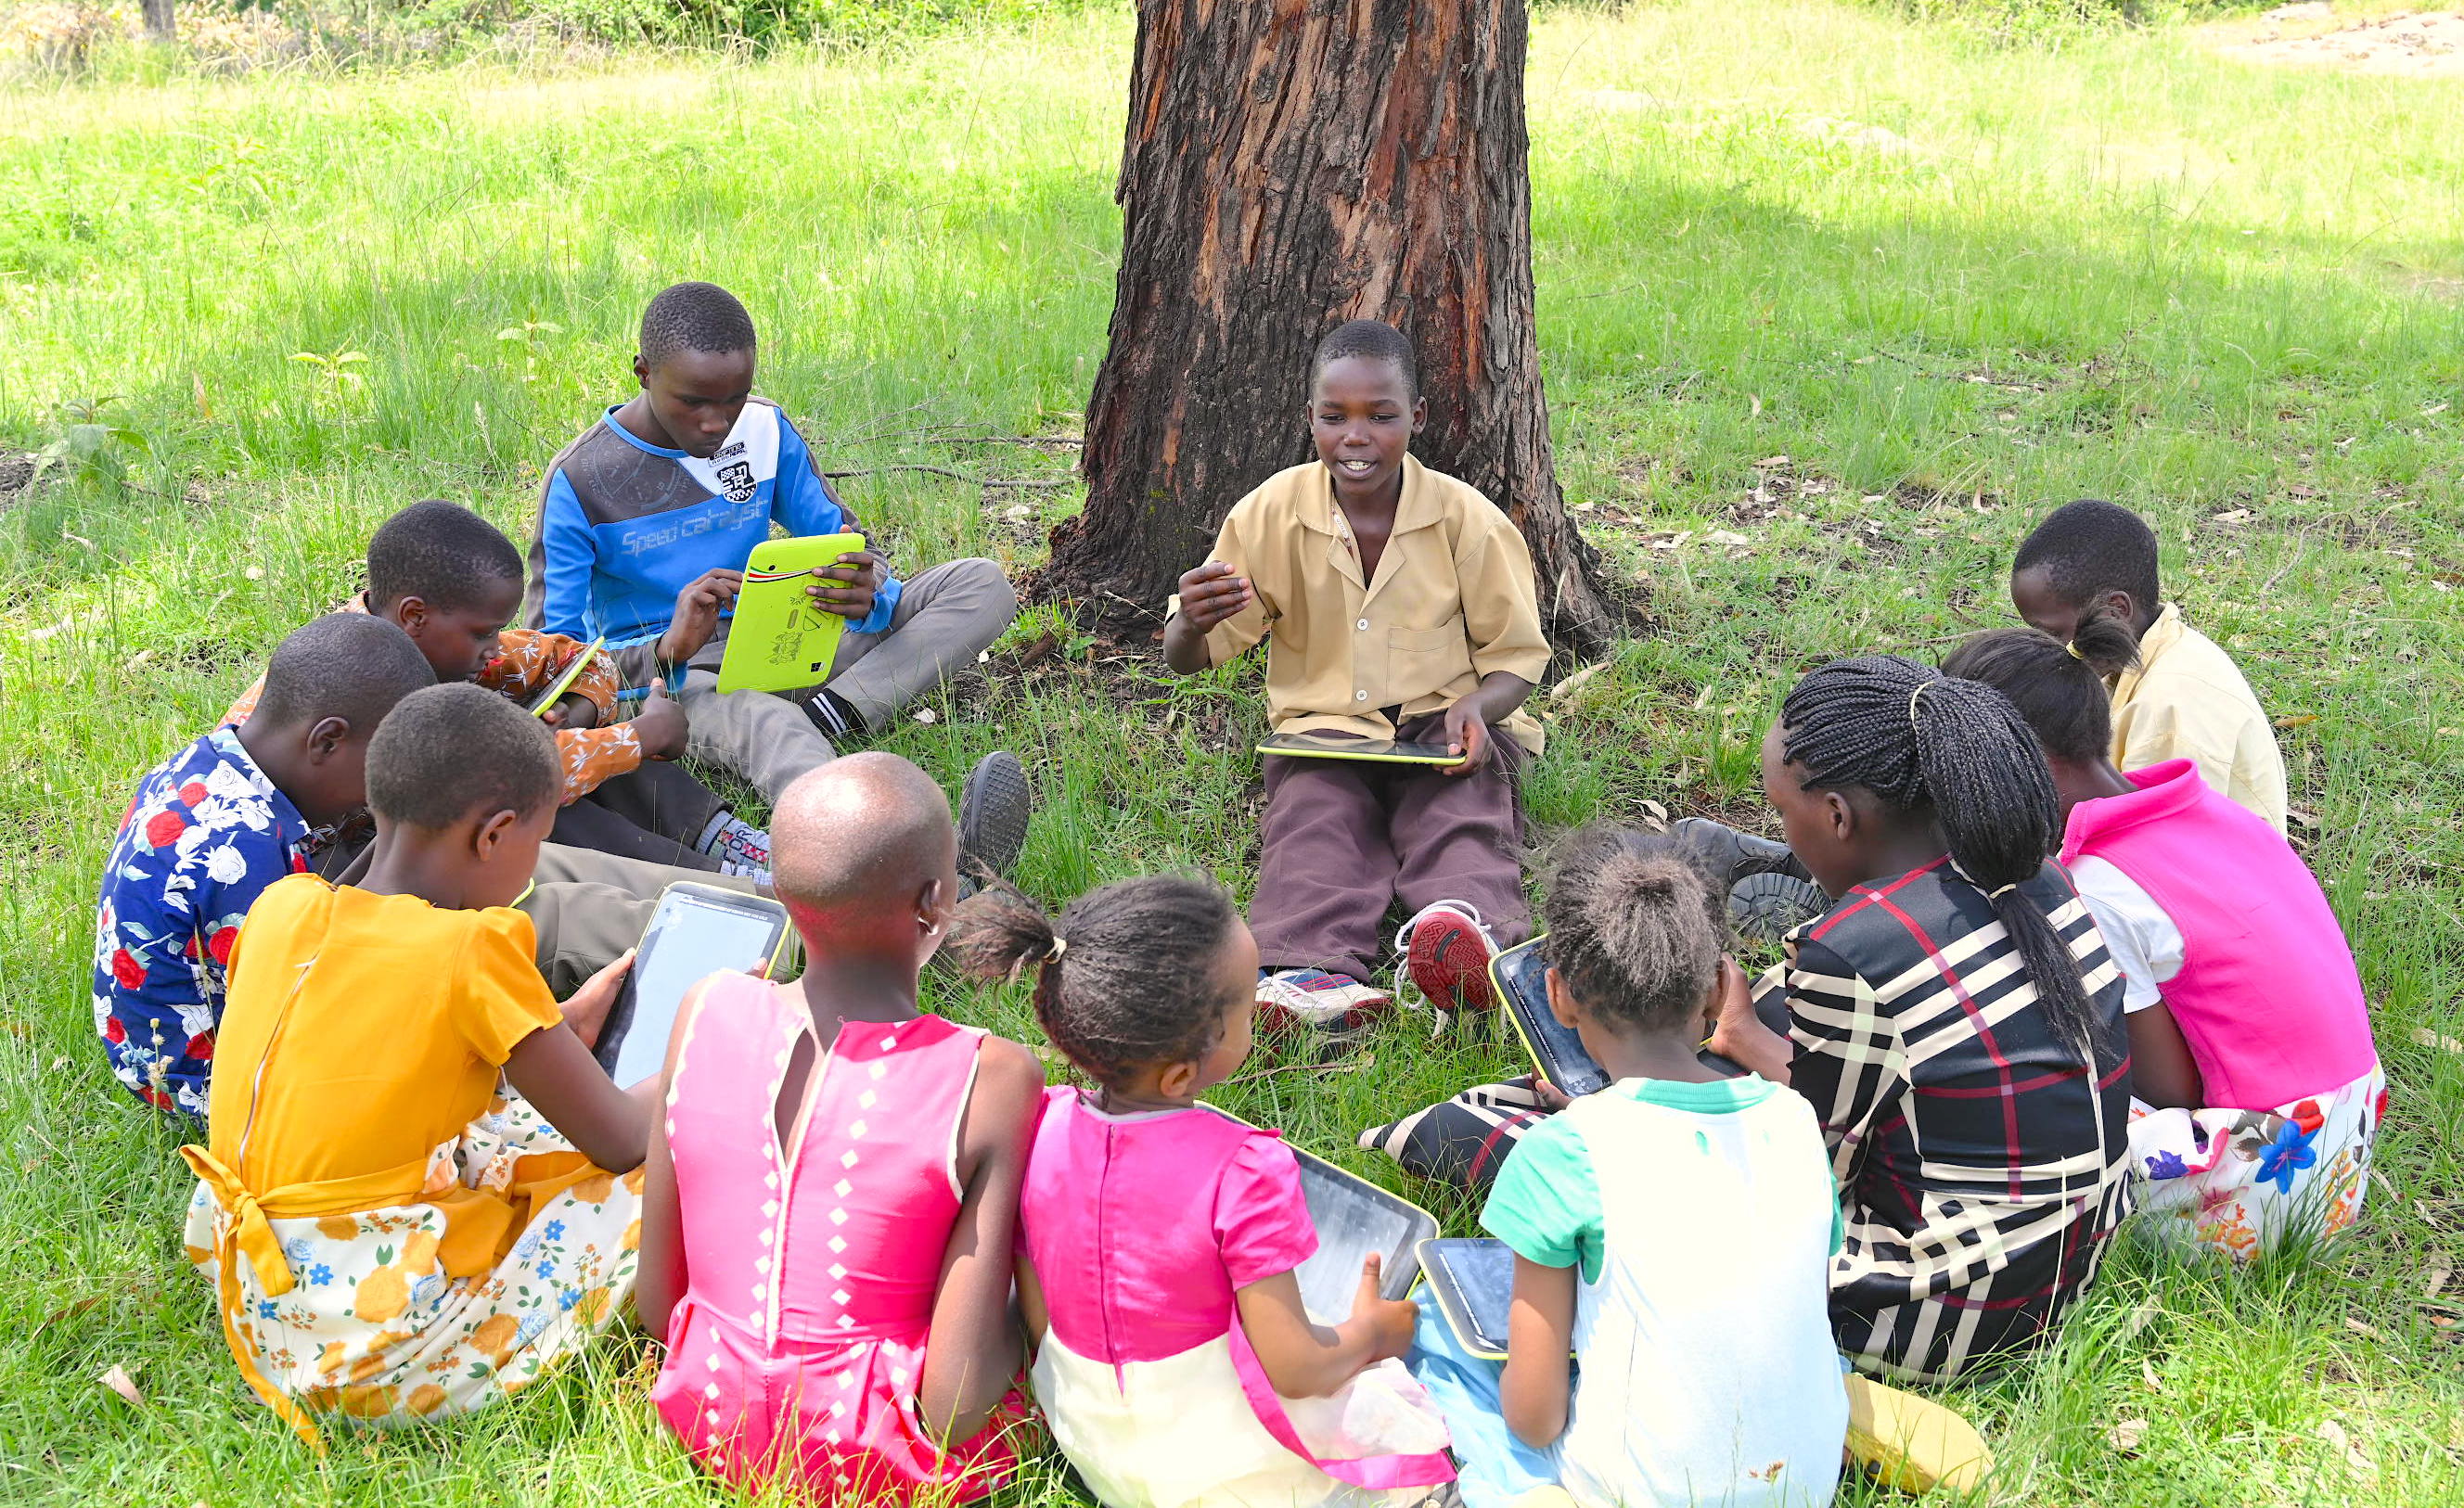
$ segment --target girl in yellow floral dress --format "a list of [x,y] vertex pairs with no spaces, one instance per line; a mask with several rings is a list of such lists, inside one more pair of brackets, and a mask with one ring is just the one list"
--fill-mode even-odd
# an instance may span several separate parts
[[216,1288],[225,1336],[252,1388],[314,1444],[318,1420],[343,1417],[385,1426],[470,1410],[528,1385],[582,1345],[629,1297],[637,1257],[640,1174],[650,1109],[608,1082],[588,1050],[628,959],[619,959],[560,1010],[534,966],[531,921],[514,909],[557,808],[560,774],[547,730],[510,703],[472,685],[415,691],[387,714],[367,748],[367,788],[378,829],[367,877],[354,888],[297,874],[268,887],[246,916],[233,956],[205,1146],[182,1148],[201,1180],[187,1220],[188,1256]]

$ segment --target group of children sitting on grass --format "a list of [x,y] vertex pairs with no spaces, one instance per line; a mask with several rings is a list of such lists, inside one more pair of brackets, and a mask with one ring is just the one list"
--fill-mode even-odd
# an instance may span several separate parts
[[[1319,1244],[1291,1149],[1199,1104],[1274,1026],[1344,1043],[1394,1003],[1372,980],[1398,909],[1403,975],[1440,1012],[1492,1008],[1491,955],[1530,936],[1515,774],[1543,745],[1522,704],[1547,665],[1529,550],[1491,502],[1407,453],[1426,414],[1402,336],[1355,320],[1320,343],[1307,400],[1318,456],[1243,497],[1171,606],[1163,651],[1185,673],[1267,645],[1267,710],[1278,732],[1440,742],[1462,757],[1436,767],[1267,755],[1260,871],[1247,919],[1211,881],[1165,875],[1111,883],[1050,917],[995,878],[1024,835],[1023,776],[1002,755],[978,766],[958,814],[920,769],[884,753],[836,754],[992,641],[1015,607],[997,568],[961,560],[901,582],[867,549],[810,588],[852,630],[827,681],[792,696],[715,689],[715,653],[752,543],[847,525],[787,419],[751,394],[755,336],[740,304],[706,284],[662,293],[644,320],[639,393],[565,449],[550,471],[528,573],[509,540],[451,504],[418,503],[377,531],[363,598],[285,638],[257,689],[143,780],[113,844],[99,910],[95,1010],[116,1074],[147,1102],[203,1119],[187,1240],[248,1384],[308,1440],[334,1419],[400,1424],[473,1410],[543,1375],[628,1305],[664,1349],[656,1411],[715,1474],[842,1501],[972,1498],[1001,1485],[1042,1427],[1102,1503],[1824,1504],[1841,1474],[1849,1367],[1897,1380],[1947,1381],[2042,1343],[2093,1275],[2128,1213],[2156,1238],[2236,1256],[2333,1235],[2356,1218],[2386,1093],[2351,954],[2317,884],[2282,835],[2285,783],[2268,722],[2231,660],[2160,598],[2154,535],[2109,503],[2060,508],[2021,547],[2012,595],[2031,626],[1978,634],[1938,667],[1893,656],[1825,664],[1788,692],[1761,756],[1785,846],[1695,820],[1663,835],[1591,826],[1558,842],[1541,890],[1548,1006],[1613,1082],[1574,1100],[1536,1078],[1482,1086],[1360,1135],[1415,1172],[1484,1191],[1481,1223],[1515,1256],[1507,1360],[1483,1360],[1421,1299],[1390,1300],[1373,1259],[1344,1323],[1312,1321],[1294,1274]],[[686,997],[657,1075],[618,1085],[591,1052],[659,888],[678,875],[775,891],[807,960],[794,982],[718,973]],[[941,952],[980,975],[1028,979],[1040,1028],[1075,1081],[1053,1088],[1026,1047],[920,1010],[920,973]],[[1772,898],[1805,904],[1780,964],[1751,985],[1733,960],[1732,915],[1768,921]],[[765,833],[666,762],[684,751],[740,775],[772,803]],[[589,635],[615,647],[544,722],[522,707]]]

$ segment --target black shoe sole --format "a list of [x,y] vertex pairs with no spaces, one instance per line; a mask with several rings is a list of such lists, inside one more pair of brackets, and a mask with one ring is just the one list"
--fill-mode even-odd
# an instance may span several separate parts
[[985,755],[971,771],[962,789],[958,819],[958,833],[962,858],[973,860],[997,876],[1005,876],[1023,852],[1032,814],[1032,789],[1021,761],[1004,750]]
[[1776,942],[1796,927],[1820,915],[1830,907],[1827,895],[1816,885],[1785,873],[1767,872],[1752,874],[1738,882],[1729,892],[1727,907],[1731,922],[1742,936],[1763,943]]

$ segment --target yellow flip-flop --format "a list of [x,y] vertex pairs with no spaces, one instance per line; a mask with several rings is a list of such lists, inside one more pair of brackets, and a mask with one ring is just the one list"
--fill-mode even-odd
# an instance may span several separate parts
[[1847,1449],[1851,1460],[1874,1471],[1884,1484],[1903,1492],[1920,1495],[1939,1488],[1965,1493],[1980,1486],[1991,1471],[1991,1453],[1974,1428],[1957,1411],[1922,1397],[1853,1374],[1845,1378],[1850,1409]]

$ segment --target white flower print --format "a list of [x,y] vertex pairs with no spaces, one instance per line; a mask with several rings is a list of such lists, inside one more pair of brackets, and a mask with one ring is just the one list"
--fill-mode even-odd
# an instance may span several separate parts
[[246,859],[231,845],[225,843],[216,846],[207,854],[205,865],[209,878],[219,885],[231,885],[244,878],[247,872]]

